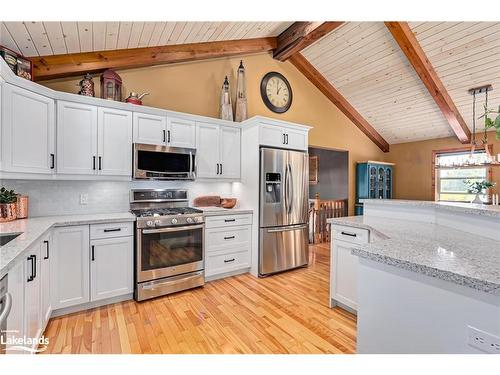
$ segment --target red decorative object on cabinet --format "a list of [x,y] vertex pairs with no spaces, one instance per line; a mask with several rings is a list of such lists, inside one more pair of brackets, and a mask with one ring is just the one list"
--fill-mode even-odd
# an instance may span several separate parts
[[118,101],[121,101],[121,94],[122,80],[118,74],[112,69],[107,69],[109,70],[104,71],[101,77],[101,98]]

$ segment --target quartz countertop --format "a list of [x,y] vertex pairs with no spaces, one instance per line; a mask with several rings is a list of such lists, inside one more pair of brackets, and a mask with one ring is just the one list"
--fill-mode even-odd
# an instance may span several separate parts
[[365,216],[355,216],[330,219],[326,220],[333,225],[342,225],[370,230],[370,244],[354,245],[352,253],[357,256],[458,284],[491,294],[500,295],[500,241],[495,240],[431,223],[425,223],[407,220]]
[[206,216],[216,216],[225,215],[246,214],[252,214],[253,210],[252,209],[248,209],[236,208],[228,209],[221,207],[195,207],[198,209],[202,210],[205,217]]
[[38,240],[49,230],[53,227],[62,226],[78,225],[102,223],[122,222],[127,221],[135,221],[135,216],[128,212],[124,213],[94,214],[71,215],[51,216],[22,219],[4,223],[0,223],[0,235],[18,233],[22,233],[16,238],[4,245],[0,247],[0,278],[4,276],[14,265],[18,258],[22,257],[25,251],[34,243]]
[[496,217],[500,219],[500,205],[489,205],[454,202],[444,202],[430,201],[414,200],[392,199],[360,199],[360,203],[370,203],[387,205],[400,206],[431,207],[448,211],[465,214],[481,215],[483,216]]

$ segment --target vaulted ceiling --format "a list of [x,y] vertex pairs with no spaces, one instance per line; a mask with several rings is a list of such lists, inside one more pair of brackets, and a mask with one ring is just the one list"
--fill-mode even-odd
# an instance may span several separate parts
[[[237,49],[237,43],[251,45],[249,52],[274,50],[275,57],[281,60],[288,58],[336,105],[383,150],[390,144],[458,135],[442,106],[425,80],[426,74],[434,75],[460,120],[465,123],[461,128],[472,127],[472,98],[468,92],[469,88],[489,84],[493,84],[493,91],[489,92],[490,104],[500,106],[500,23],[474,22],[410,22],[408,30],[420,50],[423,63],[428,65],[428,71],[423,73],[415,64],[389,27],[382,22],[332,22],[328,23],[286,22],[5,22],[0,24],[0,44],[29,56],[43,56],[37,61],[51,65],[51,55],[70,54],[162,46],[182,46],[195,43],[213,43],[211,49],[203,49],[199,58],[210,58],[215,53],[244,53],[245,49]],[[171,50],[152,50],[154,59],[158,53],[176,53]],[[104,52],[98,57],[109,64],[110,59]],[[235,40],[225,48],[217,42]],[[477,109],[481,111],[483,98],[480,97]],[[78,55],[68,62],[73,64]],[[172,58],[170,62],[183,61]]]

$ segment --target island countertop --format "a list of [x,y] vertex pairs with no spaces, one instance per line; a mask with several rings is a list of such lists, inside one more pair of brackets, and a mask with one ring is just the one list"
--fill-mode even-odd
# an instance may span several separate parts
[[29,247],[38,240],[49,230],[53,227],[60,226],[106,223],[116,222],[135,221],[136,217],[132,214],[128,212],[122,213],[94,214],[66,215],[39,217],[16,220],[0,224],[0,232],[3,236],[7,234],[22,233],[17,237],[0,248],[0,278],[4,276]]
[[355,245],[352,253],[357,256],[458,284],[495,295],[500,295],[500,241],[476,235],[433,223],[425,223],[416,221],[366,216],[356,216],[330,219],[326,220],[333,225],[340,225],[366,229],[370,230],[370,243],[363,245]]

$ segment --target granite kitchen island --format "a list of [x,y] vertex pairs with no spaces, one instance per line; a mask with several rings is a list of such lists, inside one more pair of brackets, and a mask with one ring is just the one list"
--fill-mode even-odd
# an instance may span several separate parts
[[415,201],[389,200],[364,200],[364,216],[329,219],[332,225],[331,304],[356,311],[358,316],[357,353],[500,353],[500,208],[491,206]]

